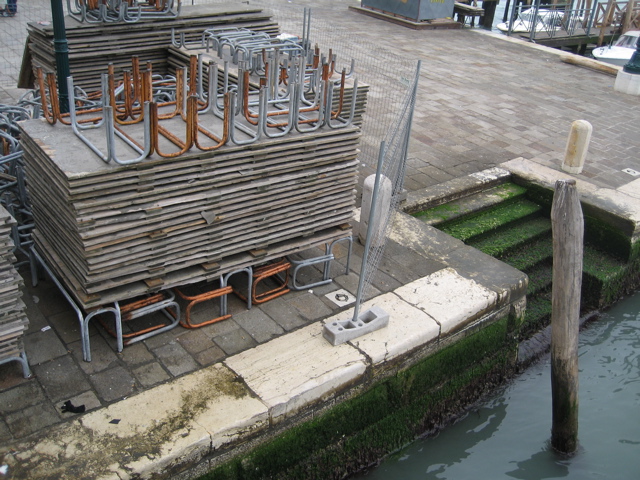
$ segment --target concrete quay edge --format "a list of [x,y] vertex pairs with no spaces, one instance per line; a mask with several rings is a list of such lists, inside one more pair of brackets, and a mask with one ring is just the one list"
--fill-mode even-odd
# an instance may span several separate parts
[[[401,213],[396,218],[393,237],[411,247],[420,244],[430,247],[420,252],[451,260],[457,267],[448,266],[429,275],[365,302],[362,311],[375,304],[390,314],[389,326],[335,347],[322,337],[323,323],[354,315],[350,309],[228,358],[224,361],[79,417],[74,421],[54,426],[43,435],[24,439],[2,448],[13,479],[71,479],[192,478],[205,472],[214,465],[279,433],[339,401],[349,398],[380,379],[441,349],[485,324],[504,317],[514,308],[522,308],[527,281],[526,275],[487,256],[481,256],[465,266],[470,257],[469,247],[451,238],[440,237],[432,227],[416,228],[413,218]],[[436,237],[437,245],[429,244]]]
[[626,234],[630,237],[632,244],[640,240],[640,178],[616,189],[596,186],[580,177],[550,168],[520,157],[501,164],[501,167],[509,171],[512,175],[552,190],[558,180],[572,179],[576,180],[576,187],[580,195],[580,199],[584,209],[588,209],[593,214],[605,222],[614,222]]
[[[411,192],[407,196],[407,200],[403,206],[405,212],[412,213],[436,206],[496,185],[509,181],[514,177],[553,191],[557,180],[575,179],[583,207],[595,216],[607,223],[613,223],[635,243],[640,239],[640,177],[616,189],[599,186],[586,180],[581,176],[554,169],[522,157],[518,157],[492,168],[453,179],[430,188]],[[431,234],[437,236],[437,231]],[[450,241],[450,245],[456,244]]]

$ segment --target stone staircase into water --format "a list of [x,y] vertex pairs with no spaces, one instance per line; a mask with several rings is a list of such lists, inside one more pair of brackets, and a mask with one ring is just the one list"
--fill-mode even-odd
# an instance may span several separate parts
[[[551,294],[553,255],[550,209],[553,191],[542,194],[539,188],[518,184],[508,175],[499,175],[497,181],[487,182],[486,188],[478,189],[475,185],[468,194],[459,188],[451,189],[451,193],[440,196],[433,206],[418,212],[411,212],[415,217],[479,250],[500,260],[527,274],[529,278],[526,316],[521,331],[521,338],[527,338],[549,324],[551,313]],[[581,312],[585,314],[611,304],[624,293],[633,262],[627,253],[619,249],[616,242],[608,242],[605,237],[589,234],[599,228],[585,215],[585,236]]]

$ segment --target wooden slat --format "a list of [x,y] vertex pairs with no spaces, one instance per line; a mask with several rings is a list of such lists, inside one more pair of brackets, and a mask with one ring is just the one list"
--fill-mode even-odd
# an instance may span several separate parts
[[[131,66],[131,56],[137,55],[142,63],[151,62],[156,73],[163,74],[169,73],[165,51],[171,44],[171,30],[184,33],[188,41],[198,40],[206,28],[234,26],[264,32],[274,36],[279,33],[277,24],[273,22],[269,14],[258,8],[230,3],[226,5],[183,5],[180,17],[163,19],[148,19],[142,22],[130,23],[81,23],[69,16],[65,17],[66,34],[69,52],[70,71],[76,85],[88,91],[98,90],[101,82],[94,72],[105,72],[109,62],[113,64],[117,72]],[[28,23],[28,41],[30,56],[25,61],[53,72],[55,68],[55,54],[53,42],[53,29],[51,25],[42,25],[38,23]],[[22,71],[30,70],[29,66],[23,64]]]
[[[50,126],[40,120],[21,123],[23,147],[36,227],[34,239],[57,273],[84,306],[93,305],[119,295],[166,287],[172,278],[189,283],[191,274],[199,278],[239,265],[231,258],[241,258],[256,250],[272,251],[273,245],[291,241],[293,246],[312,245],[318,233],[330,230],[342,238],[345,234],[339,227],[351,221],[355,202],[359,130],[355,127],[334,130],[325,128],[306,134],[293,134],[277,139],[265,139],[249,146],[226,145],[213,153],[194,150],[180,158],[170,159],[154,156],[135,166],[107,165],[87,150],[83,143],[64,125]],[[221,268],[212,272],[210,265],[219,264]],[[81,162],[70,160],[75,155]]]
[[0,360],[17,357],[23,352],[22,338],[28,325],[28,319],[26,315],[26,308],[21,298],[23,281],[14,266],[15,258],[12,252],[13,243],[10,237],[11,231],[11,226],[17,224],[4,208],[0,205],[0,243],[3,254],[0,254]]

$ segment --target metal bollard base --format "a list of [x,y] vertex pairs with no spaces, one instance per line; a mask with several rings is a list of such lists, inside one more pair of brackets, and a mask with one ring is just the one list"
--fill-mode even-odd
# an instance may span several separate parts
[[382,328],[387,326],[389,321],[389,315],[381,308],[377,306],[373,306],[372,308],[358,315],[357,320],[334,321],[325,324],[323,330],[323,337],[335,346]]

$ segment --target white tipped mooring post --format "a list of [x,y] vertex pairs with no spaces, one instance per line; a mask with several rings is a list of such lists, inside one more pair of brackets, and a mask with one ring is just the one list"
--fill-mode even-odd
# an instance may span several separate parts
[[369,225],[372,203],[375,200],[382,211],[378,211],[373,219],[377,225],[377,229],[372,231],[371,237],[373,242],[373,247],[379,247],[384,245],[385,239],[384,231],[385,226],[383,222],[376,221],[388,214],[388,210],[391,203],[392,191],[393,190],[391,182],[387,177],[381,175],[378,188],[377,199],[373,198],[377,174],[372,174],[365,178],[363,185],[363,189],[358,237],[359,241],[364,245],[366,241]]
[[572,124],[565,151],[565,155],[562,167],[563,171],[573,174],[578,174],[582,172],[589,146],[593,127],[587,120],[575,120]]
[[551,445],[554,449],[563,453],[574,453],[578,445],[578,340],[582,274],[584,221],[575,180],[560,180],[556,182],[551,215],[553,238],[553,260],[551,334],[552,429]]

